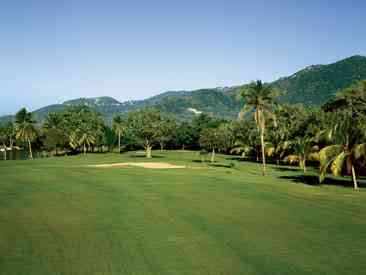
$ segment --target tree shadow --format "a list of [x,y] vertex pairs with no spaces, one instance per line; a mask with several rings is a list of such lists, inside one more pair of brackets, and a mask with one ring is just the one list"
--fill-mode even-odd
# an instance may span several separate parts
[[[142,154],[140,155],[131,155],[130,158],[146,158],[146,156]],[[152,158],[165,158],[165,156],[159,155],[152,155]]]
[[232,166],[228,164],[213,163],[209,163],[211,164],[207,164],[212,167],[227,168],[232,168]]
[[[319,185],[329,185],[347,187],[353,187],[352,179],[348,178],[339,178],[327,177],[322,184],[319,183],[319,177],[316,175],[296,175],[294,176],[281,176],[278,178],[289,180],[296,183],[300,183],[313,186]],[[366,182],[358,180],[358,186],[361,187],[366,187]]]
[[246,162],[259,163],[261,163],[255,160],[256,159],[249,158],[245,158],[238,156],[229,156],[231,157],[226,157],[225,160],[235,161],[242,162]]
[[285,172],[291,171],[292,172],[297,172],[299,171],[299,167],[297,166],[292,167],[286,166],[277,166],[272,168],[275,170]]

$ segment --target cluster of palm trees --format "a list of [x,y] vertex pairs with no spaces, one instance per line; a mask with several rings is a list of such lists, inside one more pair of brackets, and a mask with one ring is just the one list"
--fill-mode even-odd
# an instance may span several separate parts
[[[285,156],[295,159],[306,174],[306,162],[312,155],[315,160],[319,162],[319,181],[323,182],[328,171],[337,176],[346,174],[352,176],[354,188],[358,189],[357,176],[365,170],[366,156],[366,81],[362,81],[338,93],[335,98],[331,100],[320,109],[305,108],[301,106],[279,106],[276,100],[279,94],[274,88],[258,81],[242,89],[241,94],[246,104],[239,115],[240,119],[248,119],[247,114],[253,114],[255,123],[260,139],[262,158],[262,174],[266,174],[266,156],[278,156],[280,160]],[[249,145],[248,139],[242,143]],[[232,150],[238,152],[238,147]]]

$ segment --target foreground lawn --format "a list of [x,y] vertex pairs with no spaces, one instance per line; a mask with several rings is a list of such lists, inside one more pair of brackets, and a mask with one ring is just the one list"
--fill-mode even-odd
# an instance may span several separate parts
[[362,190],[356,192],[349,188],[326,185],[322,187],[306,185],[293,180],[300,174],[297,170],[270,168],[268,177],[262,177],[257,163],[237,162],[235,170],[224,166],[233,161],[219,155],[217,167],[191,161],[199,158],[195,152],[155,152],[159,157],[147,161],[187,165],[186,169],[155,170],[136,167],[94,169],[86,165],[125,162],[142,162],[147,160],[134,153],[122,154],[97,154],[84,156],[54,158],[30,161],[0,161],[0,274],[8,275],[75,274],[230,274],[363,274],[366,270],[366,192]]

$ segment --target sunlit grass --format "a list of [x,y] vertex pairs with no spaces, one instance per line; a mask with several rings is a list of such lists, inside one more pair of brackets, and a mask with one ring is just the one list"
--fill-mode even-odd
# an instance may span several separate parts
[[[257,163],[235,161],[221,155],[218,159],[217,167],[199,162],[200,158],[197,152],[179,152],[155,151],[155,158],[147,160],[135,153],[119,154],[93,154],[86,156],[65,157],[25,161],[0,162],[0,274],[171,274],[362,274],[366,267],[364,259],[366,255],[366,193],[362,190],[356,192],[349,188],[328,185],[320,186],[307,185],[295,180],[302,174],[296,169],[281,169],[271,166],[267,177],[263,177]],[[156,170],[134,167],[99,169],[86,166],[92,164],[127,162],[139,162],[148,161],[187,165],[187,169]],[[234,168],[227,168],[231,162],[235,163]]]

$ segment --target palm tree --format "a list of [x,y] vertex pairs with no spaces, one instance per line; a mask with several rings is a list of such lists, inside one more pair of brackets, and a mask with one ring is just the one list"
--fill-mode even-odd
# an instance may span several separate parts
[[83,154],[86,155],[87,147],[88,145],[88,148],[96,142],[95,131],[91,128],[86,125],[81,125],[81,127],[72,132],[69,138],[70,140],[70,146],[75,149],[80,147],[81,145],[83,149]]
[[58,130],[62,127],[63,121],[63,119],[61,115],[57,113],[52,113],[51,111],[45,118],[45,120],[43,126],[44,129],[47,130],[53,129]]
[[16,114],[15,118],[16,138],[20,140],[24,141],[28,143],[29,151],[29,156],[32,160],[33,159],[33,155],[31,145],[31,141],[37,136],[37,132],[34,126],[35,122],[32,118],[32,114],[29,112],[24,108],[23,108]]
[[339,114],[338,119],[339,123],[337,123],[333,129],[329,130],[327,134],[330,139],[333,140],[333,145],[326,146],[319,152],[320,164],[320,172],[319,179],[320,183],[324,181],[327,171],[331,170],[332,174],[336,176],[342,175],[345,170],[348,175],[352,174],[354,189],[358,189],[356,165],[358,160],[366,157],[366,143],[360,143],[360,141],[364,135],[362,128],[363,122],[354,119],[346,114],[342,118]]
[[259,79],[255,82],[251,83],[248,87],[244,87],[241,91],[240,95],[244,99],[245,105],[238,116],[241,118],[248,113],[253,113],[256,125],[260,135],[262,156],[262,164],[263,162],[262,174],[265,175],[266,173],[265,148],[265,141],[264,141],[266,126],[266,121],[270,116],[273,120],[276,127],[276,120],[273,111],[275,100],[278,96],[278,92],[272,87],[268,85],[264,85]]
[[56,157],[58,154],[58,145],[65,143],[66,139],[66,135],[64,127],[64,120],[61,114],[59,113],[52,113],[52,112],[47,115],[43,124],[43,128],[46,135],[46,138],[45,143],[47,143],[46,141],[51,139],[53,144],[54,142]]
[[304,138],[297,137],[294,143],[295,147],[295,153],[298,157],[299,161],[299,167],[303,169],[304,175],[307,171],[306,164],[306,161],[308,157],[311,152],[312,148],[312,139],[308,137],[302,137]]
[[118,137],[118,143],[119,153],[121,153],[121,138],[124,134],[126,130],[126,123],[124,119],[121,116],[117,116],[113,118],[113,129],[117,135]]

